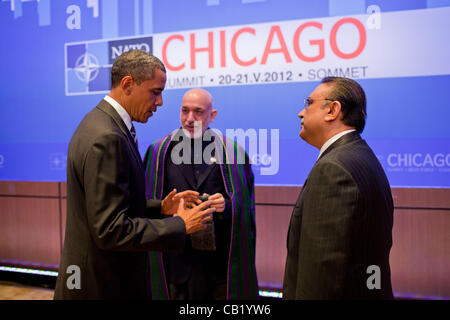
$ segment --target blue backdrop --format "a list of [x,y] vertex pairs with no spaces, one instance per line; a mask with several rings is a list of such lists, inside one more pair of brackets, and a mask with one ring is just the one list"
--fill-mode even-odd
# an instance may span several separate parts
[[[81,63],[74,51],[68,55],[67,47],[81,43],[81,52],[87,42],[92,54],[108,45],[101,39],[117,39],[181,31],[281,21],[365,14],[369,5],[376,5],[383,13],[411,10],[446,10],[450,5],[450,0],[416,0],[412,1],[364,0],[339,1],[335,0],[302,1],[286,0],[160,0],[42,0],[38,1],[13,0],[0,2],[1,45],[0,62],[0,180],[47,181],[65,181],[67,148],[72,134],[81,120],[103,97],[106,93],[95,93],[95,84],[91,82],[87,88],[77,84],[77,71],[67,71],[71,64]],[[368,117],[363,136],[373,148],[385,169],[392,186],[417,187],[450,187],[450,127],[446,116],[450,98],[450,75],[445,73],[433,75],[357,79],[368,96]],[[270,142],[270,129],[277,129],[279,133],[279,166],[276,174],[266,175],[260,173],[264,163],[254,163],[256,183],[260,185],[302,185],[319,152],[299,138],[300,122],[297,116],[303,106],[303,100],[320,83],[316,81],[246,85],[208,86],[220,114],[213,125],[224,133],[229,128],[268,130]],[[164,104],[147,124],[136,125],[142,156],[151,142],[169,133],[179,125],[179,106],[186,88],[166,90],[163,94]],[[440,38],[445,43],[450,39],[448,30],[437,30],[424,36]],[[109,68],[97,69],[96,82],[107,83]],[[411,69],[418,67],[427,57],[418,56]],[[84,90],[93,91],[89,94],[69,94]],[[109,61],[96,61],[106,66]]]

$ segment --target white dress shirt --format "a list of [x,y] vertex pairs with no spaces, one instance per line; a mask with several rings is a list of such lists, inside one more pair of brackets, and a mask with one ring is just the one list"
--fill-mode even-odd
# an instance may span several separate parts
[[126,125],[129,131],[131,132],[132,123],[131,118],[127,111],[115,100],[111,97],[107,95],[104,98],[104,100],[108,102],[118,113]]

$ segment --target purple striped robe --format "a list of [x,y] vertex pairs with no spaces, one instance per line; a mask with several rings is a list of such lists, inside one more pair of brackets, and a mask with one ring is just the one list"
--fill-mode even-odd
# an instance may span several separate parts
[[[258,299],[259,295],[255,263],[255,252],[256,234],[254,188],[254,177],[248,156],[242,148],[236,143],[211,130],[215,138],[216,156],[220,165],[222,176],[227,194],[232,203],[232,229],[230,237],[230,249],[228,262],[227,285],[227,299]],[[145,155],[144,160],[146,179],[146,197],[152,199],[162,199],[164,176],[164,166],[167,150],[171,141],[178,130],[173,133],[153,143],[148,149]],[[161,252],[150,252],[151,259],[152,291],[153,299],[168,299],[169,295],[165,278]],[[216,152],[222,149],[224,152]]]

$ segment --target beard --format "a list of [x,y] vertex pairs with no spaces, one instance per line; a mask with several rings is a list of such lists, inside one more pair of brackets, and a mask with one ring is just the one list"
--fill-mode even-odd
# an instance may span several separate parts
[[192,139],[197,139],[202,137],[203,135],[202,121],[195,121],[194,124],[194,133],[184,128],[192,126],[192,123],[185,122],[183,126],[183,131],[186,136],[191,138]]

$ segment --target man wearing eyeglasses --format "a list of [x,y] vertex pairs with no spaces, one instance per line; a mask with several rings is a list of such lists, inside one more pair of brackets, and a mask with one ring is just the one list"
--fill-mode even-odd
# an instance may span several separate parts
[[366,116],[366,98],[363,90],[358,83],[351,79],[336,77],[327,77],[305,100],[305,108],[298,114],[301,121],[300,137],[308,143],[320,150],[317,161],[309,174],[295,205],[291,218],[287,242],[288,250],[284,276],[283,299],[393,299],[390,275],[389,255],[392,244],[393,204],[390,186],[383,169],[374,153],[360,135],[364,128]]

